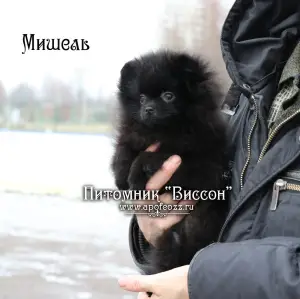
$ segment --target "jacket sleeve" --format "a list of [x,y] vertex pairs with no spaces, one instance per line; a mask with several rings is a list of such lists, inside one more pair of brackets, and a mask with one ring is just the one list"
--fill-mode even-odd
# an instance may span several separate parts
[[155,250],[153,246],[147,242],[138,226],[137,220],[135,214],[130,221],[129,230],[129,246],[131,254],[132,257],[135,264],[139,270],[142,274],[149,274],[150,272],[148,265],[147,267],[148,262],[146,258],[146,253],[150,250]]
[[250,240],[233,243],[215,243],[199,251],[194,257],[190,265],[188,276],[189,299],[221,299],[225,298],[236,299],[285,299],[300,298],[300,238],[280,237],[271,237],[259,240]]

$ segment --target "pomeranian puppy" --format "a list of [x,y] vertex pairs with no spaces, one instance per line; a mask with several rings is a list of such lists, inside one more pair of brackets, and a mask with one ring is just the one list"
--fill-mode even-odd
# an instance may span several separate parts
[[[198,191],[207,190],[224,190],[224,175],[227,165],[225,146],[225,124],[221,114],[221,95],[220,88],[206,62],[201,59],[180,52],[162,51],[148,53],[126,63],[121,70],[118,88],[118,98],[120,111],[118,132],[115,151],[111,165],[115,178],[117,188],[123,190],[129,189],[142,190],[151,176],[160,169],[165,160],[175,154],[181,156],[182,162],[166,186],[180,186],[184,190]],[[157,273],[188,264],[198,250],[216,241],[228,210],[227,200],[208,200],[198,200],[193,211],[159,238],[155,246],[157,250],[151,250],[147,259],[149,263],[149,274]],[[146,147],[155,143],[160,143],[157,152],[145,152]],[[163,187],[160,193],[168,192]]]

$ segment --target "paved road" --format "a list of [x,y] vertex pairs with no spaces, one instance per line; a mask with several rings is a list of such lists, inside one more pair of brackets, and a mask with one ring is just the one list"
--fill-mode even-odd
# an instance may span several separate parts
[[129,217],[122,214],[115,203],[110,202],[84,202],[80,200],[13,194],[0,194],[0,298],[11,299],[67,299],[71,298],[86,299],[94,298],[113,299],[132,299],[137,297],[118,289],[117,278],[124,274],[131,274],[136,272],[128,250],[127,233]]

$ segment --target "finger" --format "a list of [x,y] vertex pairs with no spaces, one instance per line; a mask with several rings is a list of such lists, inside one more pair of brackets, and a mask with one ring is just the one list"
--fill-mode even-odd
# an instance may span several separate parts
[[181,214],[180,213],[176,214],[169,214],[162,218],[157,219],[157,222],[160,228],[163,229],[167,230],[168,229],[174,225],[180,222],[185,216],[185,214]]
[[176,204],[179,202],[175,200],[174,201],[171,194],[169,193],[165,193],[159,196],[159,201],[165,204]]
[[159,201],[165,204],[169,204],[180,205],[195,205],[197,202],[197,200],[182,200],[174,199],[170,193],[165,193],[159,196]]
[[154,152],[158,149],[160,144],[158,143],[159,142],[155,143],[149,146],[145,151],[150,152]]
[[178,205],[194,205],[199,201],[195,200],[183,200],[179,201]]
[[164,162],[160,170],[159,170],[151,177],[146,186],[146,189],[151,190],[151,189],[155,190],[159,190],[160,189],[168,182],[179,166],[181,162],[181,158],[177,155],[173,155],[168,159]]
[[180,206],[189,205],[194,205],[199,201],[195,200],[178,200],[173,198],[171,193],[165,193],[159,196],[159,202],[161,202],[168,205],[176,205]]
[[135,275],[131,276],[126,276],[118,280],[119,286],[125,290],[133,292],[146,292],[150,291],[151,292],[153,291],[152,286],[151,279],[151,275]]

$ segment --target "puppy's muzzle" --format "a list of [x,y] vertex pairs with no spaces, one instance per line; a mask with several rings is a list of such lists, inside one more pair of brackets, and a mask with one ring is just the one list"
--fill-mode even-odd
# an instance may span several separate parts
[[147,120],[148,121],[154,119],[156,115],[156,110],[154,106],[150,104],[143,106],[141,113],[141,116],[143,120]]
[[154,108],[150,106],[151,107],[146,107],[145,110],[145,114],[150,116],[151,115],[154,113]]

